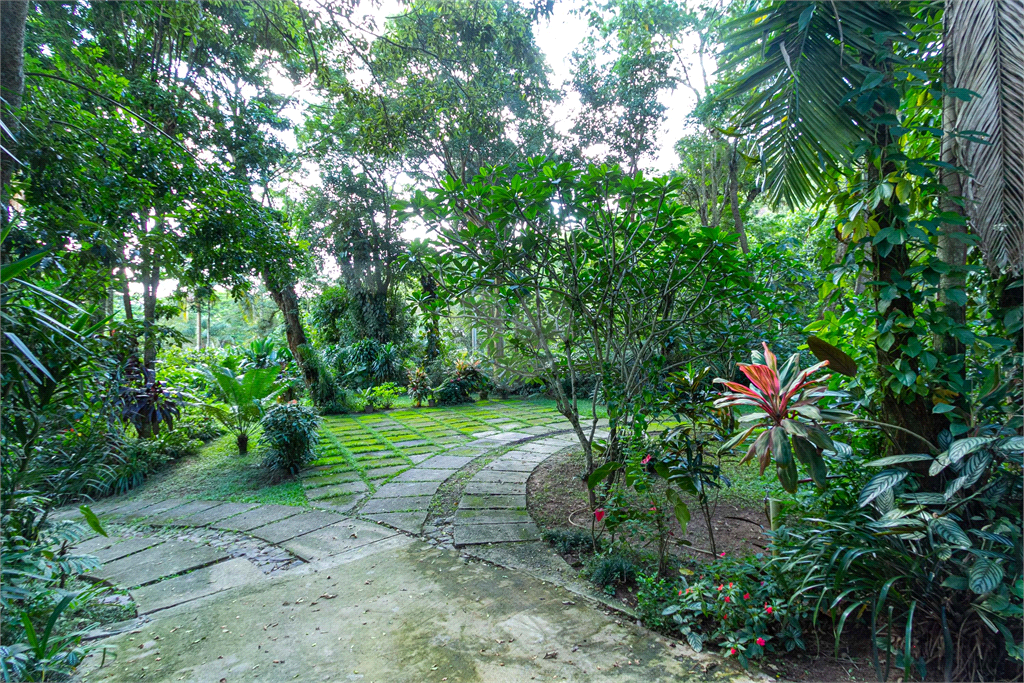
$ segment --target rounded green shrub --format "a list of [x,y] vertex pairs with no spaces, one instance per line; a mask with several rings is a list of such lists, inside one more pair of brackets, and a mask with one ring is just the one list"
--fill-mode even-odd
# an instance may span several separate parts
[[293,403],[278,406],[267,412],[261,421],[263,432],[259,442],[264,446],[264,464],[274,470],[296,474],[308,463],[315,459],[315,447],[319,441],[320,418],[313,409]]

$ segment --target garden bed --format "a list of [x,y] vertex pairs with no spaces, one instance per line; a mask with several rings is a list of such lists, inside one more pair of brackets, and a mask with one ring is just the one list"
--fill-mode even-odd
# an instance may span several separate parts
[[[831,630],[827,625],[816,633],[805,631],[804,640],[807,649],[763,658],[756,663],[764,672],[783,680],[804,681],[835,681],[875,679],[867,633],[848,628],[836,656]],[[582,451],[575,450],[553,456],[536,469],[528,482],[527,495],[528,510],[542,531],[576,529],[590,534],[586,484],[578,477],[583,465]],[[764,509],[752,505],[745,489],[733,493],[726,488],[712,518],[716,549],[732,559],[761,553],[768,542],[762,530],[767,526]],[[692,543],[692,549],[674,542],[668,552],[680,562],[699,572],[702,566],[709,566],[719,559],[711,556],[707,527],[694,500],[687,500],[692,516],[685,538]],[[588,549],[559,547],[555,544],[557,550],[570,566],[583,572],[590,571],[597,556]],[[634,609],[638,606],[638,584],[631,582],[614,586],[614,599]],[[889,679],[895,681],[902,672],[893,668]],[[681,536],[678,524],[673,521],[676,538]],[[655,628],[676,637],[680,634]]]

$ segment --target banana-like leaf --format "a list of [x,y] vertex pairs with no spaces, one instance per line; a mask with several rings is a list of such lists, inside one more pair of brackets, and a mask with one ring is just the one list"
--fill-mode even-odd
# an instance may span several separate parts
[[853,358],[840,349],[815,336],[811,336],[807,340],[808,347],[818,360],[829,362],[829,368],[844,375],[851,377],[856,376],[858,367]]
[[907,477],[909,473],[905,470],[894,470],[890,469],[882,472],[874,476],[864,487],[858,497],[858,503],[859,507],[864,507],[884,492],[890,490]]
[[902,454],[882,458],[871,461],[864,465],[868,467],[881,467],[910,462],[927,461],[933,461],[932,456],[925,454]]
[[955,521],[946,517],[935,517],[929,523],[929,528],[937,535],[947,541],[959,547],[970,548],[972,543],[969,537]]
[[996,562],[988,558],[978,556],[968,572],[968,580],[970,589],[975,593],[981,595],[995,590],[1002,581],[1004,574],[1002,567]]

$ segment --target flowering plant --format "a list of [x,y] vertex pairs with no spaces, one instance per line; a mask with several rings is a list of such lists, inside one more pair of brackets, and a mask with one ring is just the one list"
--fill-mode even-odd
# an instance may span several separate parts
[[718,646],[724,655],[735,657],[744,665],[768,652],[804,649],[799,622],[801,615],[801,605],[791,605],[782,597],[785,592],[770,576],[764,574],[751,565],[719,560],[702,575],[683,568],[678,581],[657,580],[641,577],[640,610],[652,611],[652,601],[662,606],[660,610],[661,624],[679,632],[694,650],[701,651],[708,644]]

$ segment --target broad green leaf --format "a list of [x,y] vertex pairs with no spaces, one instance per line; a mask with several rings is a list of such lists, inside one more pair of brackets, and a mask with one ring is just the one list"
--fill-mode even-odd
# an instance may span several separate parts
[[995,440],[995,437],[970,437],[960,440],[954,441],[948,450],[948,455],[950,463],[954,463],[958,462],[965,456],[976,451],[985,445]]
[[985,557],[977,557],[974,563],[969,570],[968,574],[969,586],[974,593],[981,595],[995,590],[999,585],[1003,578],[1004,574],[1002,567],[996,562]]
[[868,467],[881,467],[909,462],[928,461],[933,461],[932,456],[925,454],[901,454],[887,457],[871,461],[864,465]]
[[968,536],[955,521],[946,517],[936,517],[929,521],[929,527],[936,535],[953,544],[962,547],[968,548],[972,546],[972,542]]
[[79,509],[89,526],[97,533],[107,538],[108,535],[103,528],[101,523],[96,514],[86,505],[81,505]]
[[859,494],[858,501],[859,507],[864,507],[884,492],[890,490],[907,477],[909,473],[905,470],[886,470],[872,477]]

